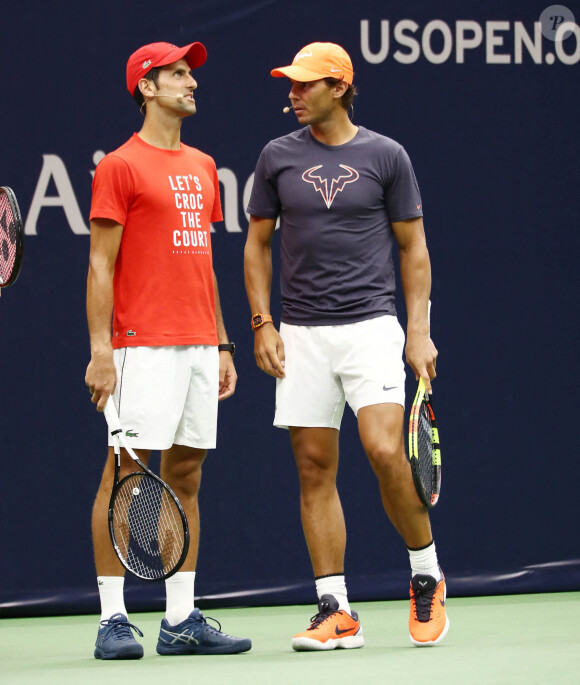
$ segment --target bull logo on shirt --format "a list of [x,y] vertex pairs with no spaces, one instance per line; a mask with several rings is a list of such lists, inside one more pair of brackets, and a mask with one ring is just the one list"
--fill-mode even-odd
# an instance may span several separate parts
[[314,166],[303,173],[302,178],[305,182],[312,184],[317,192],[320,192],[328,209],[331,207],[332,203],[338,192],[342,192],[347,184],[355,182],[359,179],[359,174],[355,169],[343,164],[339,164],[340,168],[344,169],[347,173],[331,179],[329,192],[329,180],[314,172],[323,167],[323,165]]

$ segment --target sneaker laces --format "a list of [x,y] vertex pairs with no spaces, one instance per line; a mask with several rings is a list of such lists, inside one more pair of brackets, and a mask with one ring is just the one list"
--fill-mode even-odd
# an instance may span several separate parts
[[420,622],[427,622],[430,620],[433,607],[433,603],[435,588],[426,586],[423,588],[413,588],[412,598],[414,601],[416,618]]
[[[222,632],[221,627],[221,623],[216,619],[212,617],[206,617],[200,613],[199,616],[199,621],[203,623],[207,628],[213,632]],[[217,629],[212,625],[208,623],[207,619],[211,620],[217,624]]]
[[128,621],[123,621],[108,619],[106,619],[99,622],[102,627],[107,629],[107,633],[113,632],[116,639],[120,639],[133,638],[131,630],[135,630],[140,637],[144,636],[140,629],[136,626]]
[[326,601],[321,601],[319,608],[319,612],[310,618],[311,624],[307,630],[313,630],[329,618],[335,613],[337,613],[336,609],[331,608],[330,603]]

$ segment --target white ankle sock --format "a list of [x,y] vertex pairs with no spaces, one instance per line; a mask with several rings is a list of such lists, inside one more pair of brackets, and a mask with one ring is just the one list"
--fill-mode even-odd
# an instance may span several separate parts
[[97,578],[101,607],[101,616],[100,620],[106,620],[115,614],[121,613],[127,616],[127,611],[125,607],[123,590],[124,586],[124,576],[98,576]]
[[438,563],[434,541],[426,547],[418,550],[408,549],[411,567],[412,577],[419,574],[433,576],[438,583],[441,580],[442,576]]
[[339,610],[344,610],[351,615],[351,611],[347,595],[345,580],[345,576],[337,574],[338,575],[323,576],[315,579],[316,590],[319,601],[323,595],[328,594],[333,595],[339,603]]
[[177,625],[187,618],[194,608],[194,585],[196,572],[178,572],[165,581],[166,593],[166,612],[165,617],[168,623],[173,626]]

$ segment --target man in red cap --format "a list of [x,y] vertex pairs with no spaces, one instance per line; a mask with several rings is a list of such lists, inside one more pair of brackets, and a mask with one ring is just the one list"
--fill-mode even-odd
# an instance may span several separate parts
[[[291,65],[272,70],[272,76],[290,78],[290,104],[302,129],[270,142],[259,157],[248,211],[251,216],[245,251],[245,279],[255,333],[255,355],[259,368],[276,378],[275,426],[288,428],[299,474],[301,518],[314,572],[319,611],[306,631],[295,635],[291,644],[296,651],[363,647],[364,641],[360,620],[349,604],[344,575],[346,528],[336,484],[339,454],[339,430],[346,401],[356,414],[361,442],[377,477],[384,510],[408,547],[411,568],[409,633],[414,646],[433,645],[444,638],[449,624],[445,611],[445,581],[437,560],[428,514],[415,491],[403,441],[405,371],[401,356],[406,339],[395,314],[395,276],[391,249],[397,244],[408,319],[406,357],[417,378],[421,377],[430,392],[438,353],[429,334],[428,306],[431,283],[430,263],[422,220],[422,202],[411,163],[403,147],[391,139],[354,124],[348,116],[355,94],[352,63],[344,49],[334,43],[311,43],[297,53]],[[278,217],[280,221],[282,319],[278,333],[270,316],[271,242]]]
[[[100,162],[95,173],[90,217],[91,235],[87,296],[91,357],[84,379],[100,412],[111,396],[130,444],[146,463],[151,450],[161,450],[161,475],[183,503],[190,529],[190,549],[181,570],[166,581],[167,605],[157,644],[158,654],[216,654],[245,652],[251,648],[251,640],[230,636],[210,626],[194,603],[194,584],[199,535],[198,495],[202,465],[208,449],[216,448],[217,402],[234,394],[237,377],[233,362],[234,346],[228,339],[221,313],[216,276],[213,272],[210,223],[222,220],[217,172],[213,158],[180,142],[181,121],[196,113],[194,69],[206,62],[206,49],[200,42],[181,47],[165,43],[152,43],[134,52],[127,62],[127,87],[145,115],[141,130]],[[123,594],[124,571],[113,550],[108,534],[107,511],[114,475],[114,457],[111,445],[93,511],[92,530],[102,614],[94,655],[100,659],[139,659],[144,651],[130,631],[141,632],[129,622]],[[121,477],[131,469],[127,455],[122,454]]]

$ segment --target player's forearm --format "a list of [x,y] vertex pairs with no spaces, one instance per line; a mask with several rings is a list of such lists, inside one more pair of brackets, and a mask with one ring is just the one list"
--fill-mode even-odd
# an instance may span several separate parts
[[258,313],[266,314],[270,313],[270,300],[272,276],[272,266],[271,249],[269,245],[264,245],[257,243],[247,243],[245,247],[244,256],[244,265],[245,285],[250,308],[253,313]]
[[214,272],[213,276],[214,288],[215,312],[217,333],[219,344],[230,342],[226,331],[221,308],[217,279]]
[[428,307],[431,288],[431,269],[429,256],[426,244],[420,242],[410,245],[405,249],[400,251],[400,265],[401,279],[407,310],[407,333],[429,334]]
[[111,334],[111,323],[113,308],[113,275],[102,269],[90,264],[87,282],[87,296],[86,301],[91,353],[92,357],[112,351]]

